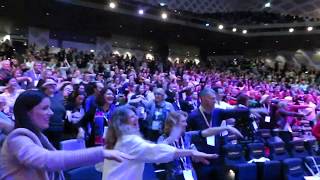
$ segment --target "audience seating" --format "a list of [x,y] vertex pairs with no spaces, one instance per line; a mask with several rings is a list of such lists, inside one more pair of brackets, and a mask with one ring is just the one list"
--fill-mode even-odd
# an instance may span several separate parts
[[84,166],[79,168],[73,169],[64,173],[66,180],[101,180],[102,178],[102,173],[97,171],[94,166]]
[[273,142],[269,143],[270,151],[270,156],[269,156],[271,160],[275,160],[282,161],[290,157],[289,156],[289,155],[285,147],[285,143],[280,141],[281,142]]
[[[268,161],[260,163],[256,163],[258,172],[258,179],[264,180],[275,179],[281,179],[281,164],[279,161],[271,160],[272,161]],[[264,149],[264,144],[262,143],[250,143],[252,144],[248,144],[248,154],[249,160],[254,159],[258,159],[262,157],[266,157],[266,155]]]
[[75,150],[84,149],[86,148],[85,143],[86,142],[82,139],[71,139],[69,140],[61,141],[60,144],[60,149],[63,150]]
[[309,156],[309,154],[305,148],[304,143],[304,141],[302,140],[295,140],[290,142],[290,153],[292,157],[297,158],[304,158],[308,156]]
[[307,153],[311,156],[315,156],[318,155],[317,149],[318,151],[317,143],[316,139],[309,139],[304,141],[305,149],[309,152]]
[[285,159],[283,162],[283,172],[285,179],[286,180],[304,180],[304,173],[302,165],[302,160],[299,158],[291,158],[289,159]]
[[146,163],[145,166],[143,176],[143,180],[157,180],[156,174],[155,171],[153,164],[149,163]]
[[[304,160],[305,166],[305,172],[306,172],[305,174],[309,176],[313,176],[313,175],[318,173],[318,169],[320,169],[319,164],[320,166],[320,157],[314,157],[308,156],[310,157],[306,157]],[[316,166],[317,164],[318,168]],[[312,172],[309,171],[311,170]]]
[[239,144],[228,144],[223,147],[225,155],[224,154],[225,165],[226,165],[228,169],[232,169],[235,173],[235,179],[238,180],[256,180],[257,178],[257,169],[255,164],[246,162],[244,157],[243,154],[242,146]]
[[272,137],[270,129],[259,129],[257,133],[260,140],[265,144],[267,144],[269,138],[270,139]]

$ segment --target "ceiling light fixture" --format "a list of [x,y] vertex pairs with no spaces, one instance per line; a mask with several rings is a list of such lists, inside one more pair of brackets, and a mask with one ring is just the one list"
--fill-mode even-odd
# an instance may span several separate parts
[[166,20],[168,17],[167,13],[163,12],[161,15],[161,18],[164,20]]
[[313,30],[313,26],[312,28],[311,26],[307,28],[307,32],[308,30],[309,32]]
[[294,28],[290,28],[289,31],[290,33],[294,32]]
[[141,8],[138,12],[139,15],[143,15],[144,14],[144,10],[142,9]]
[[110,8],[113,9],[116,7],[116,3],[114,2],[110,2],[109,5]]
[[264,7],[266,8],[270,8],[271,7],[271,3],[269,2],[265,4]]

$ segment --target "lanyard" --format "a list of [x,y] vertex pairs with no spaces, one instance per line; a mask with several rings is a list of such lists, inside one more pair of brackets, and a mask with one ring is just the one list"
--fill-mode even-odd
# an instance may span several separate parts
[[199,110],[203,117],[208,127],[208,128],[212,127],[212,122],[211,120],[209,125],[209,122],[203,111],[203,107],[201,106],[200,105]]
[[[182,164],[183,170],[186,170],[187,168],[187,158],[185,157],[181,157],[179,158]],[[176,141],[173,143],[175,147],[179,149],[179,146],[181,149],[185,149],[184,142],[182,137],[180,137],[181,145],[181,147],[180,147]]]
[[40,74],[36,74],[35,70],[33,70],[35,78],[37,79],[35,80],[39,80],[40,76]]

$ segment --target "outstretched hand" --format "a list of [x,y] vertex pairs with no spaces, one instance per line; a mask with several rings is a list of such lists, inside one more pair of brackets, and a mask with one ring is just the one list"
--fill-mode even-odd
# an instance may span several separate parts
[[241,138],[243,138],[243,136],[239,130],[233,127],[229,126],[228,127],[228,132],[230,132],[230,133],[235,135]]
[[130,160],[134,159],[133,156],[123,153],[117,150],[104,150],[103,153],[104,154],[104,158],[108,159],[109,160],[113,160],[118,162],[122,162],[124,160]]
[[193,158],[191,159],[195,162],[202,162],[202,163],[207,165],[211,163],[210,162],[208,159],[214,159],[219,157],[219,155],[215,154],[208,154],[194,150],[191,157]]

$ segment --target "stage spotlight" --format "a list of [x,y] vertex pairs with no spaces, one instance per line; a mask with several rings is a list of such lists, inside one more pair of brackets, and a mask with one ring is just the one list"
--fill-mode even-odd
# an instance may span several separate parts
[[247,34],[247,30],[243,30],[242,32],[243,34]]
[[219,29],[221,30],[225,27],[223,25],[219,25],[218,28]]
[[233,32],[237,32],[237,29],[235,28],[232,29]]

